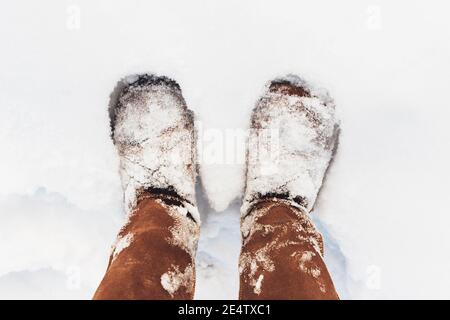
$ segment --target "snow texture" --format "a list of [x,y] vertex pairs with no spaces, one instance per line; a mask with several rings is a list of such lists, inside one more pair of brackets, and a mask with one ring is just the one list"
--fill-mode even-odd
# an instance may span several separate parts
[[161,276],[161,285],[171,296],[182,287],[190,288],[191,279],[195,276],[194,273],[194,269],[192,265],[188,265],[183,272],[180,271],[178,266],[173,265],[172,268],[174,270],[170,270]]
[[[450,139],[448,85],[450,81],[450,36],[449,3],[445,1],[365,0],[300,2],[296,0],[200,1],[48,0],[44,2],[25,0],[4,2],[0,11],[0,36],[4,44],[0,53],[0,253],[0,298],[90,299],[106,270],[111,245],[124,221],[123,193],[118,169],[120,160],[110,136],[108,103],[119,80],[129,75],[149,72],[170,77],[179,83],[187,106],[195,112],[203,151],[216,156],[217,161],[200,160],[201,185],[197,186],[197,201],[202,222],[197,259],[196,299],[235,299],[238,295],[238,261],[240,246],[240,208],[245,182],[244,158],[236,156],[234,161],[221,161],[228,153],[223,143],[226,131],[247,130],[252,109],[263,93],[266,82],[290,72],[328,89],[335,100],[342,121],[339,147],[311,214],[324,238],[324,257],[341,298],[405,299],[410,298],[449,298],[450,274],[450,246],[448,196],[450,185]],[[232,145],[232,150],[246,150]]]
[[132,233],[129,233],[122,237],[118,237],[114,246],[113,245],[112,260],[113,262],[123,250],[130,246],[134,236]]

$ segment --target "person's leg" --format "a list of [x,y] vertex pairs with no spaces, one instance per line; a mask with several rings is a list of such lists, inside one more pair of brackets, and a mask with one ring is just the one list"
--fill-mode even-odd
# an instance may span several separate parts
[[271,200],[259,203],[252,210],[250,219],[243,222],[245,230],[244,239],[240,260],[240,299],[248,300],[253,299],[339,299],[333,283],[322,257],[323,253],[323,247],[322,238],[307,215],[297,209],[282,201]]
[[178,213],[179,207],[175,206],[176,200],[144,193],[140,198],[136,209],[120,232],[114,249],[111,254],[107,271],[95,294],[93,299],[193,299],[195,284],[195,268],[194,253],[189,249],[197,244],[186,245],[191,239],[198,239],[199,228],[196,222]]
[[327,93],[315,89],[298,77],[289,77],[271,82],[266,93],[259,101],[252,114],[247,161],[246,189],[242,209],[241,228],[243,241],[239,265],[240,277],[240,299],[339,299],[323,258],[323,246],[322,237],[309,217],[333,154],[337,142],[338,124],[335,115],[334,103]]
[[200,220],[195,201],[196,159],[196,148],[193,115],[187,108],[178,84],[169,78],[148,75],[127,78],[119,95],[119,99],[111,115],[112,136],[120,158],[120,172],[124,193],[127,221],[121,230],[111,255],[107,271],[93,299],[192,299],[194,294],[195,280],[195,267],[194,263],[199,233]]

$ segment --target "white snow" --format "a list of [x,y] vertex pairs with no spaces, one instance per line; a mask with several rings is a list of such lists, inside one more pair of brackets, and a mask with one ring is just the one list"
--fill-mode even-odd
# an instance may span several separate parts
[[183,286],[189,288],[190,279],[194,278],[193,277],[194,269],[192,265],[188,265],[183,272],[180,271],[178,266],[172,265],[171,270],[165,273],[161,277],[161,285],[171,296]]
[[[118,171],[119,160],[109,135],[108,101],[117,81],[130,74],[153,72],[174,78],[179,82],[189,108],[193,109],[202,125],[202,145],[211,154],[223,152],[226,133],[247,129],[250,114],[267,81],[277,76],[293,73],[328,89],[341,113],[342,130],[338,152],[312,214],[325,238],[325,257],[341,298],[449,298],[450,242],[447,193],[450,188],[450,139],[448,87],[450,80],[450,27],[448,2],[367,0],[301,2],[293,0],[209,1],[205,0],[177,1],[48,0],[44,3],[29,0],[2,3],[0,14],[0,35],[4,44],[0,53],[0,253],[0,298],[90,298],[105,271],[110,247],[123,221],[122,190]],[[196,298],[233,298],[238,296],[239,200],[234,200],[242,194],[244,170],[242,162],[207,161],[201,166],[202,186],[209,199],[198,202],[203,224],[198,253]]]
[[260,275],[258,278],[258,279],[255,284],[254,289],[254,293],[258,295],[261,293],[261,288],[264,277],[264,275]]
[[112,256],[113,262],[123,250],[130,246],[134,236],[132,233],[129,233],[124,236],[120,237],[119,236],[113,248],[112,255]]

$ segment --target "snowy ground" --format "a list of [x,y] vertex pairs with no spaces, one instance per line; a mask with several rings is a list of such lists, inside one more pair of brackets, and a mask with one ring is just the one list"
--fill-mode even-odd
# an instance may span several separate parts
[[342,298],[449,298],[450,271],[450,218],[447,204],[450,176],[449,84],[450,80],[450,5],[445,1],[396,1],[366,0],[330,1],[194,1],[22,0],[2,3],[0,13],[0,151],[0,298],[90,298],[105,270],[110,247],[123,218],[117,156],[109,136],[108,107],[109,97],[119,79],[128,74],[152,72],[172,77],[180,83],[189,107],[195,111],[203,129],[202,140],[209,157],[201,167],[203,189],[198,187],[203,222],[198,261],[197,298],[236,298],[238,285],[237,262],[239,251],[239,204],[243,182],[241,161],[226,156],[239,154],[239,146],[226,147],[228,134],[247,127],[250,112],[266,81],[278,75],[295,73],[328,88],[337,101],[343,123],[340,147],[314,213],[316,220],[326,237],[326,258]]

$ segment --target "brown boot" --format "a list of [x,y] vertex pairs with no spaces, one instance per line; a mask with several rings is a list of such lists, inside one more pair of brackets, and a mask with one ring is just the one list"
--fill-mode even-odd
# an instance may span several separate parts
[[304,81],[297,77],[289,77],[273,81],[253,111],[248,151],[246,190],[242,209],[241,229],[243,240],[240,262],[240,299],[337,299],[338,295],[323,260],[323,246],[322,237],[315,227],[309,216],[336,146],[338,127],[333,100],[325,93],[315,89]]
[[194,295],[195,281],[195,256],[199,234],[200,220],[195,201],[196,157],[196,146],[194,126],[192,113],[187,108],[178,84],[168,78],[149,75],[130,77],[127,84],[120,95],[119,101],[112,118],[113,139],[120,158],[120,170],[128,219],[118,236],[111,255],[109,265],[105,275],[95,294],[94,299],[192,299]]

